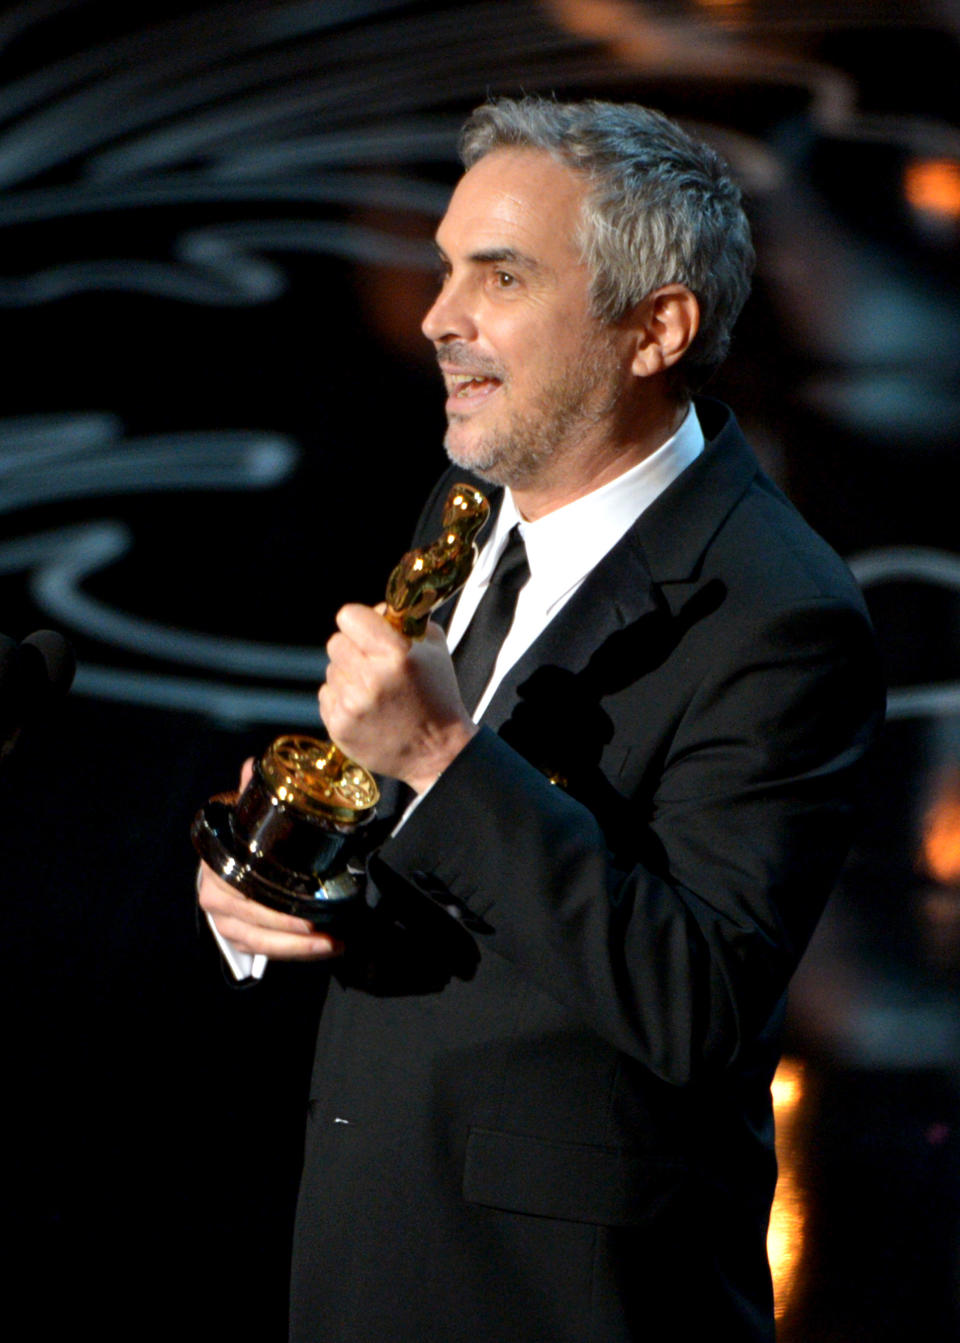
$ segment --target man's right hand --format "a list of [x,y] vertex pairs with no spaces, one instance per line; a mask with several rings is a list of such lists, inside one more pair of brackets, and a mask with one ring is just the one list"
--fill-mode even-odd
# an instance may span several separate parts
[[[215,924],[220,935],[236,949],[253,955],[262,954],[273,960],[323,960],[342,954],[344,947],[340,941],[318,931],[307,920],[274,910],[247,897],[218,877],[205,863],[201,863],[197,886],[199,905]],[[252,772],[252,760],[245,763],[241,776],[241,789],[246,786]]]

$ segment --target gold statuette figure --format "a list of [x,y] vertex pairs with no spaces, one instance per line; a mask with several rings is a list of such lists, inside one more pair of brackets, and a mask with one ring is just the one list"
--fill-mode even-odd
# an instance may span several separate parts
[[[345,756],[334,743],[301,735],[287,735],[276,739],[255,764],[252,778],[242,793],[219,794],[198,811],[191,830],[194,847],[219,876],[248,896],[268,906],[303,917],[337,936],[348,930],[361,898],[361,886],[348,867],[351,839],[372,818],[379,795],[375,780],[361,765]],[[388,578],[385,617],[393,627],[412,638],[422,638],[431,613],[461,587],[470,573],[476,554],[475,537],[490,513],[484,495],[469,485],[453,487],[445,504],[442,534],[430,546],[406,553]]]

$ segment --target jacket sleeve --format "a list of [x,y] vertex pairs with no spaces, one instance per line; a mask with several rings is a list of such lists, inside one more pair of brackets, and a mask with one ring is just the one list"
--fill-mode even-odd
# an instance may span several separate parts
[[763,1029],[782,996],[838,873],[852,834],[856,783],[879,720],[881,698],[872,633],[861,609],[825,597],[767,615],[702,673],[663,747],[663,764],[652,792],[630,796],[632,844],[613,855],[600,818],[549,781],[496,734],[484,727],[437,782],[402,829],[380,850],[380,860],[405,880],[435,892],[438,884],[488,929],[477,936],[482,949],[511,960],[539,988],[665,1080],[680,1085],[729,1066]]

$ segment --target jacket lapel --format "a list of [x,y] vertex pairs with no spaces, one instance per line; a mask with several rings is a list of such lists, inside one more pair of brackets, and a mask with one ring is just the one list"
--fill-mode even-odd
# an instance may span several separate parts
[[498,731],[511,715],[524,689],[543,668],[553,668],[589,680],[589,669],[613,635],[629,629],[633,646],[659,641],[665,625],[681,611],[696,583],[704,553],[728,514],[758,474],[758,466],[730,411],[719,402],[706,401],[696,404],[707,440],[704,452],[666,489],[586,578],[583,584],[504,678],[483,716],[483,723]]
[[655,616],[661,608],[642,551],[635,538],[629,532],[587,577],[578,590],[505,676],[482,717],[482,722],[497,731],[513,710],[522,687],[545,668],[554,668],[578,677],[584,674],[593,656],[615,632]]

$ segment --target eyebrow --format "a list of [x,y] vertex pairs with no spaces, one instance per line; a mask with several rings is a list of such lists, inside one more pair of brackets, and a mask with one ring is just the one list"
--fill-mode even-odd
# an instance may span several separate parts
[[532,272],[544,270],[543,264],[531,257],[510,247],[500,247],[480,250],[470,254],[470,260],[478,264],[506,263]]
[[[505,263],[530,273],[550,273],[550,268],[534,258],[511,247],[504,246],[481,249],[468,255],[468,260],[476,265]],[[443,249],[435,243],[436,254],[443,265],[450,265],[449,259]]]

